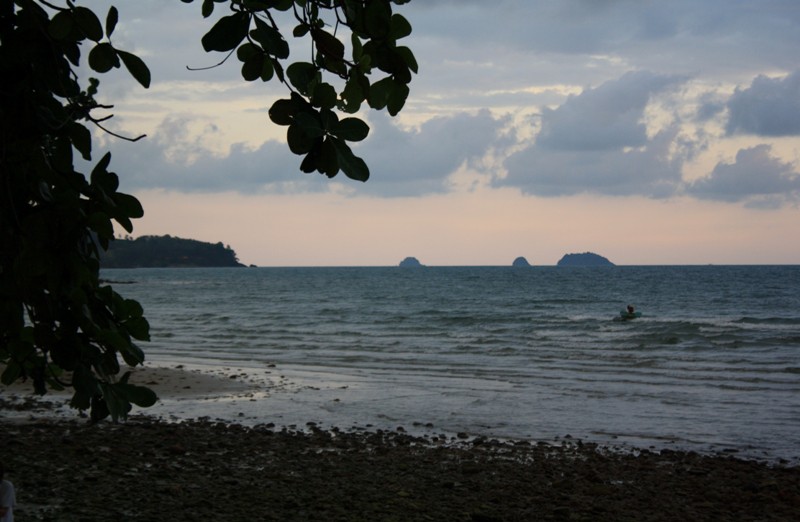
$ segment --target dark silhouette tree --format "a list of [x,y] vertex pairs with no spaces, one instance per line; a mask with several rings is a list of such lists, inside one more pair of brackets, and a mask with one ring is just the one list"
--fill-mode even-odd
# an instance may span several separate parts
[[[71,406],[90,411],[92,420],[125,418],[132,404],[147,407],[158,399],[150,389],[128,383],[130,372],[121,373],[120,358],[130,367],[143,363],[145,355],[136,342],[149,340],[149,326],[140,303],[123,297],[99,278],[99,258],[114,239],[114,222],[131,234],[134,220],[144,214],[137,198],[119,191],[119,177],[110,170],[111,153],[103,154],[88,174],[75,171],[73,154],[93,162],[91,130],[95,126],[121,139],[136,141],[144,137],[120,137],[103,127],[112,105],[100,103],[97,78],[82,78],[77,74],[87,47],[89,68],[100,74],[123,66],[144,89],[151,84],[151,72],[140,58],[115,46],[112,39],[119,13],[111,6],[103,21],[90,9],[69,0],[0,0],[0,358],[3,385],[29,378],[36,392],[72,387]],[[411,33],[411,24],[391,7],[409,0],[198,0],[205,19],[223,4],[228,10],[200,40],[205,51],[224,53],[222,63],[234,56],[241,62],[241,76],[247,81],[279,81],[287,87],[289,97],[275,101],[268,114],[275,124],[286,126],[289,150],[303,157],[299,170],[334,177],[340,170],[351,179],[366,181],[370,175],[366,163],[354,154],[348,143],[363,140],[370,131],[366,123],[352,115],[364,105],[396,115],[404,105],[417,64],[411,51],[397,42]],[[293,19],[292,36],[311,42],[310,61],[289,62],[290,47],[276,19]]]

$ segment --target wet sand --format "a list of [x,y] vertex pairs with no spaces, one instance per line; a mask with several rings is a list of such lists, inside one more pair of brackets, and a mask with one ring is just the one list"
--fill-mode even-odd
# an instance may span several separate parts
[[[131,520],[154,521],[236,520],[405,521],[648,520],[795,520],[800,510],[800,467],[738,459],[729,454],[705,455],[690,452],[617,450],[566,438],[557,444],[503,441],[454,435],[412,436],[401,427],[390,431],[326,428],[310,424],[288,429],[267,424],[250,427],[207,421],[170,423],[135,414],[126,423],[90,425],[82,419],[49,416],[52,404],[10,398],[19,391],[0,387],[0,405],[4,414],[0,427],[0,441],[8,477],[17,486],[18,520]],[[185,394],[247,393],[254,383],[224,373],[213,375],[179,369],[145,368],[131,380],[152,386],[163,397]],[[15,407],[25,414],[12,422],[5,414]]]

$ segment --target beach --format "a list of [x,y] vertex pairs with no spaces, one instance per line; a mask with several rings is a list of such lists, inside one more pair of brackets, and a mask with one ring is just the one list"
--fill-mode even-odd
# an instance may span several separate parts
[[[347,427],[321,427],[311,423],[293,426],[265,424],[249,426],[205,420],[170,422],[137,411],[125,423],[91,425],[75,414],[54,416],[48,413],[57,408],[58,396],[46,397],[44,402],[22,398],[23,389],[3,387],[0,403],[5,411],[17,410],[13,421],[5,414],[0,439],[8,478],[16,484],[19,520],[278,520],[433,520],[476,521],[558,520],[793,520],[800,511],[800,468],[787,464],[742,459],[731,453],[701,454],[689,451],[619,449],[565,437],[549,442],[501,440],[457,434],[412,435],[403,425],[390,430]],[[132,377],[156,389],[161,397],[191,394],[202,396],[248,395],[252,383],[223,372],[209,374],[177,368],[146,368]]]

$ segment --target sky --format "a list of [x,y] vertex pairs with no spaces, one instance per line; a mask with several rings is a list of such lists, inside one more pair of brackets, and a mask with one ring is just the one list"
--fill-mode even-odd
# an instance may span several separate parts
[[[142,0],[117,3],[121,20],[112,38],[115,46],[143,57],[153,73],[152,85],[146,91],[122,70],[101,76],[100,101],[115,104],[108,127],[126,136],[148,135],[134,144],[96,130],[95,161],[108,149],[123,190],[138,197],[146,210],[131,235],[170,235],[230,245],[243,263],[261,266],[392,266],[411,255],[426,265],[509,265],[520,255],[534,265],[554,265],[566,253],[592,251],[619,265],[703,264],[800,264],[800,3],[796,0],[495,0],[415,0],[394,9],[409,19],[414,32],[402,42],[413,50],[419,65],[405,108],[396,118],[365,108],[358,115],[370,123],[370,136],[353,149],[370,165],[371,177],[366,183],[299,172],[301,158],[287,150],[284,128],[270,123],[266,110],[288,91],[276,82],[244,82],[235,57],[213,70],[188,70],[217,64],[224,56],[203,51],[199,39],[224,12],[222,3],[209,20],[202,19],[199,2]],[[292,21],[281,20],[295,59],[305,60],[310,46],[291,37]],[[81,1],[104,16],[111,1]]]

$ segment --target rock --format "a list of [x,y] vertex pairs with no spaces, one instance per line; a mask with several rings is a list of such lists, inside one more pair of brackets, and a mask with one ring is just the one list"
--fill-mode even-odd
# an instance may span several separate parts
[[529,267],[531,266],[525,257],[520,256],[515,259],[512,263],[513,268],[514,267]]
[[589,252],[584,253],[573,253],[564,255],[558,262],[556,266],[580,266],[584,267],[591,266],[616,266],[606,258],[597,254]]
[[414,257],[407,257],[399,263],[400,268],[401,267],[420,267],[424,266]]

